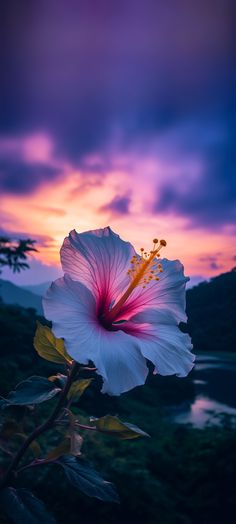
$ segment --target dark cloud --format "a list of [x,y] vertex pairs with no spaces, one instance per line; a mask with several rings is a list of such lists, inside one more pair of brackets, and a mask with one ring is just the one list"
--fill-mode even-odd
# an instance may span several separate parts
[[131,201],[130,197],[126,196],[116,196],[111,202],[101,207],[100,207],[99,211],[102,212],[110,212],[114,215],[128,215],[129,213],[129,208]]
[[214,270],[218,270],[223,268],[224,266],[219,259],[222,255],[221,251],[214,256],[210,255],[206,255],[199,258],[200,263],[201,262],[210,269]]
[[141,133],[147,136],[182,119],[193,115],[216,112],[224,113],[230,90],[230,81],[233,68],[232,53],[232,25],[234,0],[202,0],[198,2],[182,0],[177,2],[156,0],[131,0],[115,3],[103,0],[99,6],[95,2],[71,1],[30,3],[22,0],[20,10],[18,1],[5,4],[6,15],[2,17],[5,35],[3,65],[7,71],[1,118],[2,132],[40,128],[49,130],[57,138],[58,154],[65,153],[72,159],[78,160],[89,151],[105,149],[108,141],[118,128],[121,132],[121,137],[125,143]]
[[210,263],[209,268],[214,270],[218,270],[224,268],[224,265],[218,263],[213,261],[213,262]]
[[219,259],[217,258],[223,254],[221,253],[219,254],[214,255],[216,256],[209,255],[201,256],[199,259],[200,262],[214,263],[215,262]]
[[203,148],[202,155],[203,173],[197,178],[190,179],[187,173],[183,173],[181,183],[175,184],[172,182],[164,184],[159,188],[153,211],[156,213],[162,212],[185,216],[190,227],[205,227],[211,229],[218,229],[223,226],[229,224],[234,224],[236,219],[236,190],[235,161],[234,144],[230,142],[213,147],[211,145]]
[[[122,152],[139,142],[144,146],[156,138],[160,140],[162,134],[178,127],[181,122],[196,123],[200,131],[190,140],[187,130],[183,131],[182,160],[192,152],[205,162],[204,173],[199,179],[180,188],[170,184],[163,185],[154,206],[154,212],[168,211],[186,215],[190,225],[216,228],[235,219],[232,153],[227,151],[226,137],[223,149],[221,137],[215,140],[213,151],[206,150],[201,137],[207,122],[212,127],[216,122],[221,134],[227,134],[232,121],[233,79],[233,27],[235,0],[179,0],[175,3],[171,0],[128,0],[119,2],[71,1],[31,2],[13,0],[4,4],[5,13],[2,17],[3,37],[1,71],[6,73],[2,75],[0,103],[0,134],[7,137],[41,130],[51,136],[55,145],[57,158],[67,159],[70,164],[82,168],[85,178],[91,170],[104,177],[110,166],[110,153],[114,140]],[[18,193],[29,193],[42,183],[60,176],[59,170],[46,165],[27,164],[9,160],[2,166],[0,176],[1,190]],[[124,214],[130,205],[126,197],[118,197],[117,201],[110,203],[110,211]],[[103,160],[87,166],[86,157],[91,153],[98,153]],[[172,155],[172,140],[166,144],[167,155]],[[163,152],[157,145],[157,152],[161,159]]]
[[52,167],[41,163],[27,163],[20,160],[8,158],[10,159],[0,159],[0,190],[6,193],[25,194],[30,193],[40,185],[45,182],[57,179],[63,172],[61,169]]

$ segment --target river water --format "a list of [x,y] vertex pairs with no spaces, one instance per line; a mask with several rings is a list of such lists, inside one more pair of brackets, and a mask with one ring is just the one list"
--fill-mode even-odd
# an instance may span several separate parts
[[225,423],[229,417],[236,423],[236,361],[234,355],[231,359],[227,353],[227,358],[208,355],[201,355],[197,357],[196,364],[193,373],[193,381],[195,389],[195,397],[193,401],[184,403],[177,407],[174,411],[174,420],[178,423],[190,423],[197,427],[202,428],[209,424],[215,424]]

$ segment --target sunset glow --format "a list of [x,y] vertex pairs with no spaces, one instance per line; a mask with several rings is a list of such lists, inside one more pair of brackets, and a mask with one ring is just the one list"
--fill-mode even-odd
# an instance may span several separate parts
[[[18,282],[39,282],[50,279],[59,272],[59,250],[65,236],[74,228],[80,232],[109,225],[124,238],[133,243],[138,251],[142,244],[147,249],[153,237],[167,239],[166,258],[180,258],[193,283],[231,269],[235,264],[235,181],[232,156],[233,146],[231,117],[226,107],[230,97],[231,44],[227,29],[227,12],[207,11],[207,2],[194,9],[189,5],[170,14],[168,7],[158,2],[148,11],[135,4],[136,19],[130,6],[115,15],[105,9],[95,13],[88,6],[77,10],[62,3],[59,17],[55,19],[51,6],[32,7],[31,17],[23,10],[21,20],[6,47],[6,53],[13,53],[1,122],[0,139],[1,233],[15,238],[30,237],[37,240],[38,252],[32,264],[32,271],[16,277],[7,272],[4,276]],[[186,30],[187,46],[183,40],[182,26]],[[95,44],[87,37],[92,31]],[[222,71],[226,73],[226,81],[222,82]]]

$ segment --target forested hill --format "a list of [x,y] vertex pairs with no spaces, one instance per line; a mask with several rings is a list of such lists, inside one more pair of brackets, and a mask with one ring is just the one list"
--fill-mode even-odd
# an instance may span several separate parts
[[35,309],[37,313],[41,315],[43,314],[42,303],[42,297],[28,290],[14,284],[12,282],[0,279],[0,299],[3,303],[8,304],[15,304],[22,307],[27,308],[31,308]]
[[222,274],[214,278],[209,282],[204,282],[193,288],[187,291],[187,301],[188,327],[192,337],[194,349],[200,351],[219,351],[223,352],[230,351],[236,351],[236,267],[230,272]]
[[[107,479],[116,483],[122,503],[116,508],[110,503],[105,504],[87,497],[65,481],[58,468],[50,468],[46,474],[33,468],[23,480],[17,480],[19,486],[28,489],[32,484],[38,497],[43,500],[55,516],[58,523],[73,524],[79,522],[78,515],[88,524],[97,523],[130,524],[131,520],[137,524],[196,524],[200,522],[206,524],[233,524],[235,520],[235,463],[236,459],[235,430],[225,413],[224,426],[208,426],[201,430],[185,425],[175,425],[169,416],[173,405],[180,406],[183,402],[189,406],[196,393],[193,374],[183,379],[150,374],[145,386],[137,388],[120,397],[111,397],[99,393],[100,384],[95,379],[73,410],[87,421],[91,415],[100,417],[106,414],[118,414],[121,419],[139,426],[152,437],[138,441],[120,441],[107,435],[85,435],[82,453]],[[189,317],[189,326],[193,334],[194,351],[236,351],[236,272],[232,271],[215,278],[210,283],[203,283],[187,292],[187,306]],[[37,316],[34,309],[0,302],[0,394],[4,397],[21,381],[32,375],[48,376],[64,372],[64,368],[39,357],[33,347]],[[31,411],[33,425],[38,418],[50,412],[53,407],[46,403]],[[17,416],[20,423],[24,418],[24,408],[18,406]],[[41,438],[40,447],[45,450],[46,441]],[[0,523],[11,523],[0,515]]]
[[[191,335],[193,341],[194,351],[214,351],[227,352],[236,351],[236,268],[230,272],[221,275],[213,279],[209,282],[204,282],[187,291],[187,304],[188,324],[187,328]],[[0,293],[6,288],[2,285],[8,285],[6,297],[2,295],[3,302],[13,304],[6,307],[4,303],[0,304],[0,337],[2,342],[4,337],[4,346],[3,355],[8,351],[12,352],[16,341],[18,350],[24,354],[24,348],[19,346],[19,339],[21,339],[28,325],[30,335],[27,342],[33,353],[32,340],[36,324],[36,319],[33,311],[25,310],[20,306],[35,308],[38,314],[41,307],[41,298],[38,296],[8,282],[0,281],[1,286]],[[14,294],[10,292],[9,286],[14,289]],[[29,297],[33,297],[34,301],[29,301]],[[186,325],[182,328],[186,331]]]

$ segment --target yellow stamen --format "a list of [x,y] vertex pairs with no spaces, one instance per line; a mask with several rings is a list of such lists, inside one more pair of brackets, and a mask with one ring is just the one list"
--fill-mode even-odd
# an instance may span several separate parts
[[138,258],[135,256],[131,258],[132,269],[129,269],[127,274],[131,277],[131,281],[128,287],[124,293],[118,301],[113,307],[106,315],[106,321],[113,322],[117,316],[121,308],[128,298],[132,292],[138,285],[143,284],[142,288],[143,287],[145,290],[147,283],[148,285],[155,276],[155,280],[159,280],[159,277],[156,277],[156,274],[163,271],[161,264],[156,265],[154,261],[155,257],[160,256],[159,252],[166,244],[166,240],[160,240],[158,247],[157,245],[159,240],[155,239],[153,241],[154,245],[154,249],[150,253],[144,252],[144,248],[140,249],[141,253],[141,257]]

